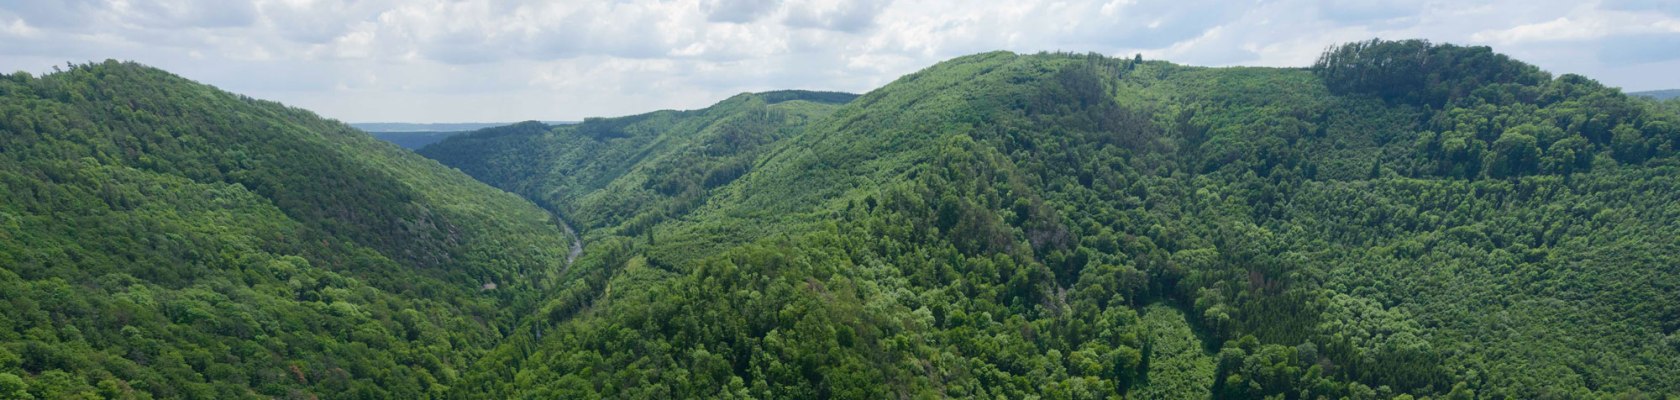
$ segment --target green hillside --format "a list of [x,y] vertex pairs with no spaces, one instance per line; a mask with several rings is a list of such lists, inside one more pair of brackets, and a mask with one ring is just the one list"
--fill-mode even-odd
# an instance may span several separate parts
[[702,203],[711,191],[746,174],[770,144],[802,131],[805,125],[823,118],[856,95],[830,92],[779,91],[738,95],[706,109],[687,111],[662,111],[620,118],[592,118],[578,124],[550,126],[536,121],[480,130],[470,135],[454,136],[439,144],[422,148],[419,153],[457,168],[485,182],[525,196],[559,210],[583,230],[608,229],[633,237],[659,221],[684,214]]
[[562,213],[584,232],[586,250],[536,312],[454,386],[490,398],[689,397],[786,398],[1094,398],[1209,393],[1218,398],[1507,398],[1658,397],[1680,390],[1680,231],[1676,147],[1680,145],[1680,114],[1576,75],[1554,76],[1480,47],[1372,41],[1333,48],[1312,68],[1204,68],[1091,55],[986,53],[946,61],[845,103],[739,95],[708,109],[589,120],[574,126],[517,125],[458,136],[427,147],[421,153]]
[[106,61],[35,78],[24,72],[0,77],[0,272],[0,398],[420,398],[441,396],[534,305],[563,268],[570,240],[542,209],[433,162],[306,111],[231,94],[141,65]]
[[1680,113],[1680,102],[1638,98],[1577,75],[1555,76],[1482,47],[1371,40],[1337,47],[1306,68],[1207,68],[1089,54],[992,52],[949,60],[862,95],[790,90],[736,95],[710,107],[552,125],[533,121],[454,135],[413,153],[307,111],[232,94],[144,66],[107,61],[38,77],[20,72],[0,79],[0,399],[119,398],[1326,398],[1385,399],[1674,398],[1680,384]]

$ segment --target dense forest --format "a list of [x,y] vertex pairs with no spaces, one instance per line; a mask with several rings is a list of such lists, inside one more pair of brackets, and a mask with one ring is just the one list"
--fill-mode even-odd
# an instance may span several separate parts
[[[1680,388],[1680,105],[1680,100],[1639,99],[1576,74],[1556,76],[1483,47],[1377,40],[1330,47],[1312,67],[1210,68],[1093,54],[992,52],[951,59],[861,95],[793,90],[738,94],[710,107],[552,125],[533,121],[454,135],[413,153],[307,111],[227,93],[140,65],[105,61],[38,77],[18,72],[0,81],[0,398],[1175,398],[1384,399],[1675,398]],[[584,250],[571,261],[574,235]]]
[[419,152],[569,217],[584,234],[587,250],[539,310],[465,375],[457,388],[495,398],[1030,398],[1670,398],[1680,385],[1680,205],[1678,107],[1628,96],[1583,76],[1550,74],[1487,49],[1413,41],[1369,41],[1334,47],[1308,68],[1206,68],[1090,54],[981,54],[949,60],[851,100],[747,93],[706,109],[591,120],[572,126],[517,125],[453,137]]
[[474,361],[493,348],[563,270],[569,238],[540,207],[443,166],[306,111],[234,95],[133,63],[84,64],[38,78],[22,72],[0,77],[0,279],[0,398],[421,398],[447,395]]

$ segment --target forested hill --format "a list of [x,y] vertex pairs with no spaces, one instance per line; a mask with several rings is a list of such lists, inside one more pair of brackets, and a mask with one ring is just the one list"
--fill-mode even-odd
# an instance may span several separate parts
[[[589,119],[571,126],[526,122],[454,136],[412,153],[310,112],[228,93],[137,64],[104,61],[38,77],[20,72],[0,79],[0,398],[1155,398],[1665,398],[1680,387],[1680,116],[1680,102],[1636,98],[1577,75],[1556,76],[1487,49],[1411,41],[1369,41],[1334,47],[1307,68],[1207,68],[1089,54],[992,52],[949,60],[862,95],[806,91],[744,92],[705,109]],[[584,235],[585,251],[569,264],[570,239],[558,217]]]
[[346,126],[303,110],[231,94],[141,65],[108,61],[37,77],[22,72],[0,77],[0,304],[0,398],[417,398],[441,396],[532,307],[564,265],[569,239],[544,211],[529,202]]
[[586,232],[586,251],[533,317],[466,372],[455,388],[494,398],[687,397],[832,398],[1103,398],[1116,395],[1169,398],[1509,398],[1658,397],[1680,390],[1680,204],[1680,115],[1673,106],[1630,97],[1583,76],[1550,74],[1481,47],[1374,41],[1338,46],[1309,68],[1205,68],[1094,55],[986,53],[949,60],[846,102],[773,101],[765,94],[742,94],[705,110],[660,112],[559,127],[528,123],[456,137],[424,148],[421,153],[562,212]]
[[750,171],[769,145],[802,130],[806,124],[820,119],[857,96],[845,93],[790,90],[741,94],[705,109],[684,111],[661,111],[619,118],[591,118],[577,124],[552,125],[531,121],[456,136],[418,150],[421,154],[457,168],[481,180],[551,206],[586,231],[602,227],[633,236],[660,220],[684,213],[701,204],[712,190],[728,183]]

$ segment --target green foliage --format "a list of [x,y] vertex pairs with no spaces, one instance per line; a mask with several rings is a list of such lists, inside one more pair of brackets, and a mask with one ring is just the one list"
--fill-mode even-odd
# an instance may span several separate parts
[[[226,93],[139,65],[106,61],[36,78],[21,73],[0,78],[0,234],[0,362],[0,396],[44,398],[231,398],[357,396],[416,398],[443,396],[475,359],[496,343],[517,315],[530,308],[563,264],[568,238],[535,206],[345,126],[300,110]],[[481,291],[485,282],[499,283],[496,291]]]
[[1512,131],[1506,131],[1493,143],[1489,156],[1489,160],[1483,164],[1487,166],[1489,176],[1499,178],[1532,174],[1538,170],[1539,156],[1540,151],[1535,137],[1525,134]]
[[558,126],[529,122],[457,135],[419,152],[564,216],[584,232],[585,251],[570,263],[565,226],[529,203],[306,112],[233,96],[135,65],[108,63],[37,78],[19,74],[0,83],[0,290],[0,396],[41,398],[85,397],[844,398],[1638,398],[1680,391],[1680,236],[1679,105],[1633,98],[1575,74],[1555,77],[1482,48],[1375,40],[1333,48],[1311,69],[1202,68],[1089,54],[979,54],[950,60],[861,96],[799,91],[741,94],[703,110],[659,112]]
[[1182,313],[1175,309],[1162,305],[1152,305],[1144,309],[1143,323],[1148,331],[1148,338],[1144,348],[1149,362],[1141,368],[1145,375],[1143,382],[1131,394],[1138,398],[1167,399],[1209,398],[1215,377],[1215,360],[1203,348],[1203,344],[1191,329]]
[[[580,126],[480,132],[430,146],[423,153],[584,221],[590,248],[543,310],[473,369],[464,385],[493,397],[1027,397],[1538,398],[1674,392],[1680,389],[1680,352],[1670,345],[1680,313],[1672,238],[1680,217],[1672,204],[1676,113],[1662,104],[1633,99],[1577,75],[1556,78],[1483,48],[1377,41],[1332,49],[1315,69],[1197,68],[1084,54],[979,54],[944,62],[838,106],[807,103],[803,113],[760,95],[740,95],[708,109],[585,121]],[[724,137],[751,138],[749,146],[717,146]]]
[[1330,47],[1311,68],[1324,78],[1325,85],[1337,93],[1362,93],[1375,95],[1394,102],[1422,105],[1438,108],[1452,101],[1467,96],[1486,85],[1507,84],[1530,86],[1550,79],[1549,75],[1532,66],[1515,61],[1484,46],[1464,47],[1448,44],[1437,45],[1423,40],[1386,41],[1375,39],[1365,42],[1358,42]]
[[9,373],[0,373],[0,399],[13,400],[19,400],[34,399],[33,395],[28,392],[28,384],[21,378],[16,375]]

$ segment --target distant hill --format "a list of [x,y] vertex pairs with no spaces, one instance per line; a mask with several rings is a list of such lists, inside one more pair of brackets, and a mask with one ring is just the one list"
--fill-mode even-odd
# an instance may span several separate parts
[[455,132],[468,131],[511,124],[507,122],[477,123],[412,123],[390,122],[370,122],[366,123],[349,123],[353,127],[370,133],[383,132]]
[[861,95],[851,93],[824,91],[794,90],[778,90],[755,94],[769,104],[795,100],[803,100],[818,103],[841,105],[850,102]]
[[1636,92],[1630,92],[1629,95],[1636,96],[1647,97],[1659,100],[1665,100],[1680,97],[1680,89],[1668,89],[1666,90],[1659,90]]
[[412,150],[416,150],[425,146],[445,139],[452,136],[468,132],[470,131],[403,131],[401,132],[368,132],[374,137],[400,146]]
[[[348,124],[366,132],[376,138],[390,142],[411,150],[416,150],[425,146],[455,135],[478,130],[509,125],[513,123],[406,123],[385,122],[381,123],[353,123]],[[576,123],[572,121],[542,121],[546,124],[553,125],[562,125]]]

